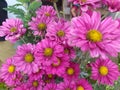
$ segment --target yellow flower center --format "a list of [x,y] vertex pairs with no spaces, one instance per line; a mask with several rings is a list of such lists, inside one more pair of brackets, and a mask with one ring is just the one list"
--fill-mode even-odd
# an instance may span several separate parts
[[50,13],[46,12],[45,15],[49,17],[50,15]]
[[65,34],[63,30],[59,30],[57,33],[58,38],[59,37],[61,37],[65,36]]
[[78,85],[77,90],[83,90],[85,89],[81,86],[79,86]]
[[39,23],[38,25],[38,29],[42,31],[46,30],[46,26],[47,27],[45,23]]
[[44,53],[45,56],[52,56],[53,53],[53,49],[51,48],[45,48]]
[[14,65],[10,65],[8,69],[9,74],[10,73],[13,73],[15,70],[15,66]]
[[87,0],[81,0],[81,2],[85,3]]
[[61,61],[58,57],[57,59],[57,63],[52,63],[52,66],[56,67],[60,65],[61,63]]
[[102,34],[97,30],[92,30],[88,31],[86,38],[92,42],[100,42],[102,39]]
[[51,78],[54,76],[52,74],[48,74],[48,78],[52,79]]
[[108,68],[106,66],[102,66],[99,68],[99,72],[102,76],[106,76],[108,73]]
[[69,49],[65,48],[64,51],[67,55],[68,54],[70,53]]
[[68,68],[67,71],[68,76],[69,75],[73,75],[74,73],[74,69],[72,68]]
[[31,84],[35,87],[37,87],[39,85],[38,81],[35,81]]
[[14,27],[10,29],[10,32],[14,32],[13,33],[17,31],[17,28]]
[[26,62],[30,63],[33,62],[34,58],[32,54],[28,53],[29,54],[26,54],[24,58]]

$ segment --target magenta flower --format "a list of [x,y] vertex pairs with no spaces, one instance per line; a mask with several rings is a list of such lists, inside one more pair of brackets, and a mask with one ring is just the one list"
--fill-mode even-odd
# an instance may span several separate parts
[[80,74],[80,69],[79,64],[72,62],[71,61],[69,67],[67,67],[65,72],[63,76],[64,79],[67,80],[72,80],[70,81],[78,79]]
[[40,7],[36,12],[37,17],[46,16],[44,17],[56,18],[56,13],[55,9],[51,6],[44,6],[44,5]]
[[60,57],[62,56],[64,51],[63,47],[56,42],[51,41],[46,39],[43,40],[36,45],[36,52],[35,50],[36,54],[35,52],[36,61],[37,60],[43,64],[41,65],[48,65],[52,64],[54,60],[55,60],[57,56]]
[[1,36],[6,36],[5,39],[10,41],[13,42],[14,42],[20,39],[20,37],[21,37],[25,34],[26,30],[24,27],[22,20],[18,19],[6,19],[5,23],[4,21],[1,27],[0,25],[0,36],[3,37]]
[[88,81],[85,79],[79,79],[76,83],[76,88],[75,86],[74,90],[93,90],[92,85],[90,85]]
[[58,41],[56,42],[63,43],[67,40],[68,40],[68,36],[70,31],[70,23],[64,20],[59,20],[58,22],[54,22],[48,26],[47,31],[46,37],[50,39],[51,40]]
[[61,57],[56,57],[55,59],[50,66],[46,67],[46,71],[49,75],[49,73],[59,75],[57,76],[62,76],[64,74],[66,69],[69,65],[69,57],[65,55]]
[[93,57],[99,57],[99,56],[103,58],[107,58],[108,55],[115,57],[119,54],[117,53],[120,52],[120,30],[118,29],[119,23],[118,21],[114,20],[110,17],[106,18],[105,19],[101,21],[101,17],[100,13],[94,12],[93,13],[90,17],[87,13],[84,13],[82,16],[78,17],[72,19],[72,25],[70,41],[69,44],[75,46],[80,47],[82,51],[89,51],[92,58]]
[[103,2],[103,4],[107,5],[109,10],[109,11],[114,12],[120,11],[120,0],[102,0]]
[[95,62],[91,63],[92,71],[92,73],[91,78],[98,81],[98,83],[110,85],[113,85],[115,80],[118,80],[118,78],[120,74],[118,68],[118,67],[115,63],[108,59],[104,60],[100,59],[96,60]]
[[8,86],[15,86],[21,83],[20,82],[21,77],[20,73],[16,71],[16,63],[14,59],[15,58],[11,58],[7,59],[7,60],[2,66],[0,70],[0,78],[3,79]]
[[57,84],[55,83],[49,83],[51,84],[47,84],[44,88],[43,90],[56,90],[57,86]]
[[39,71],[39,66],[40,68],[41,64],[38,60],[36,60],[34,55],[35,47],[35,46],[29,43],[27,44],[23,44],[23,45],[18,47],[17,50],[16,54],[14,58],[16,59],[17,64],[16,64],[18,71],[20,71],[26,74],[30,74],[29,75],[33,73],[35,73]]
[[77,86],[76,85],[74,81],[67,80],[64,80],[64,82],[61,82],[61,83],[57,85],[57,89],[55,90],[75,90],[73,89]]
[[40,17],[33,17],[31,22],[29,22],[29,27],[30,25],[29,29],[31,29],[33,31],[34,35],[38,35],[41,36],[42,35],[43,37],[49,24],[53,22],[53,19],[52,19],[48,17],[42,16]]

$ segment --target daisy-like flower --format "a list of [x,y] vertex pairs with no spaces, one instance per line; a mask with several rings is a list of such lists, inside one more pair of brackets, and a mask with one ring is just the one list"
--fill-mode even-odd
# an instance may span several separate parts
[[14,59],[12,58],[10,58],[8,59],[7,60],[2,66],[0,70],[0,78],[3,79],[8,86],[15,86],[19,84],[20,84],[20,79],[22,78],[18,76],[21,76],[19,72],[16,71],[16,63]]
[[65,72],[63,76],[64,79],[67,80],[75,80],[79,78],[80,73],[80,69],[79,64],[72,62],[71,61],[69,67],[67,67]]
[[53,22],[53,19],[52,19],[48,17],[43,16],[39,17],[33,17],[31,22],[29,22],[29,27],[30,25],[29,29],[33,30],[35,36],[36,35],[40,35],[38,36],[44,35],[49,24]]
[[66,69],[69,65],[69,57],[65,55],[61,57],[56,57],[55,59],[50,66],[46,67],[47,68],[46,71],[48,73],[55,74],[59,76],[62,76],[65,72]]
[[44,74],[42,78],[45,84],[51,83],[55,82],[56,75],[50,73],[48,74]]
[[27,82],[28,83],[24,83],[26,84],[25,87],[26,88],[29,90],[42,90],[44,84],[42,80],[40,79],[42,78],[36,78],[36,79],[31,77]]
[[65,82],[61,82],[61,83],[57,85],[57,89],[55,90],[74,90],[74,87],[76,87],[76,85],[74,81],[66,80],[63,81]]
[[5,36],[5,39],[8,40],[12,42],[14,42],[20,39],[20,36],[21,38],[23,34],[24,35],[26,31],[26,29],[24,27],[22,20],[18,19],[6,19],[5,23],[4,21],[1,27],[0,25],[0,35],[1,37]]
[[58,22],[54,22],[48,26],[47,31],[46,37],[47,37],[51,40],[58,41],[56,42],[62,43],[67,40],[68,40],[68,36],[70,31],[70,23],[64,20],[59,20]]
[[79,79],[76,83],[76,87],[72,90],[93,90],[92,85],[90,85],[88,81],[85,79]]
[[107,58],[108,55],[115,57],[119,54],[117,53],[120,52],[120,30],[118,29],[119,23],[117,20],[113,20],[112,17],[108,17],[101,21],[101,17],[100,13],[94,12],[93,11],[92,15],[87,15],[89,14],[85,13],[83,15],[72,19],[72,25],[70,41],[70,45],[76,46],[81,48],[82,51],[90,51],[91,58],[92,57],[99,57],[99,56],[103,58]]
[[57,86],[57,84],[55,83],[49,83],[51,84],[47,84],[44,88],[43,90],[56,90]]
[[56,13],[55,9],[51,6],[44,6],[44,5],[40,7],[36,12],[37,17],[40,17],[44,15],[45,17],[56,18]]
[[54,61],[57,56],[60,57],[63,55],[63,51],[64,51],[63,47],[56,42],[51,41],[47,39],[45,39],[43,40],[36,45],[36,52],[35,50],[36,54],[35,52],[36,61],[37,60],[43,64],[41,65],[49,65]]
[[16,54],[14,58],[16,59],[17,64],[16,64],[18,71],[20,71],[26,74],[30,74],[29,75],[33,73],[35,73],[39,71],[39,66],[40,68],[41,64],[37,59],[36,61],[34,53],[35,49],[35,46],[29,43],[27,44],[23,44],[22,46],[18,46]]
[[119,72],[118,67],[115,63],[108,59],[104,60],[100,59],[96,60],[95,62],[91,63],[92,71],[92,73],[91,78],[98,81],[98,82],[102,84],[113,85],[115,80],[118,80],[119,74],[120,76]]
[[103,2],[103,4],[107,5],[109,10],[109,11],[114,12],[120,11],[120,0],[102,0]]

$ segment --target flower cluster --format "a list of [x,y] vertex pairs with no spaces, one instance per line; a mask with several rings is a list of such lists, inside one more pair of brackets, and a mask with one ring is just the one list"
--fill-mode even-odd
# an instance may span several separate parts
[[[26,43],[24,40],[24,44],[18,46],[15,55],[12,57],[7,59],[5,63],[3,63],[0,69],[0,79],[9,87],[13,90],[94,90],[93,86],[94,84],[91,80],[95,80],[95,83],[107,85],[114,85],[114,82],[117,81],[120,75],[119,69],[117,64],[110,59],[110,57],[117,57],[120,50],[120,19],[116,19],[116,20],[111,17],[107,17],[103,19],[100,12],[93,11],[90,13],[85,12],[80,15],[82,16],[75,17],[68,21],[62,18],[58,18],[56,12],[52,6],[46,6],[42,5],[35,13],[36,15],[32,17],[30,21],[27,23],[28,25],[26,28],[23,21],[19,19],[7,19],[0,28],[0,36],[5,36],[8,41],[15,42],[21,39],[26,33],[31,32],[35,37],[35,41],[37,37],[41,38],[35,43],[30,43],[32,42]],[[95,8],[99,6],[102,0],[79,0],[80,6],[81,4],[81,9],[87,10],[90,7]],[[89,76],[84,77],[82,76],[83,70],[83,66]],[[87,58],[91,58],[86,62],[86,58],[81,57],[86,56],[88,54]],[[85,67],[82,62],[87,66],[89,63],[89,67]],[[77,0],[70,2],[79,2]],[[107,2],[106,5],[110,5]],[[90,71],[91,73],[87,72]],[[114,9],[109,9],[112,10]]]

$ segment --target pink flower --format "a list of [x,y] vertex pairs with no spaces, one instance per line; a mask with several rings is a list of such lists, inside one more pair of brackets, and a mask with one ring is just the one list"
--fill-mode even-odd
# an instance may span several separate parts
[[40,7],[36,12],[37,17],[46,16],[44,17],[56,18],[56,13],[55,9],[51,6],[44,6],[44,5]]
[[64,79],[67,80],[75,80],[79,78],[80,73],[80,69],[79,64],[72,62],[71,61],[69,67],[67,67],[65,72],[63,76]]
[[34,35],[42,36],[40,35],[44,36],[47,28],[49,24],[53,22],[53,19],[52,19],[48,17],[43,16],[39,17],[33,17],[31,22],[29,22],[29,27],[30,25],[29,29],[31,29],[34,33]]
[[69,57],[65,55],[61,57],[56,57],[55,59],[50,66],[46,67],[46,72],[48,73],[55,74],[59,76],[62,76],[65,72],[66,69],[69,65]]
[[51,40],[58,41],[56,42],[63,43],[67,40],[68,40],[68,36],[70,31],[70,23],[64,20],[61,20],[61,18],[58,22],[54,22],[48,26],[47,31],[46,37],[50,39]]
[[25,84],[26,84],[25,87],[26,88],[29,90],[42,90],[44,84],[42,80],[40,79],[42,78],[36,78],[36,79],[31,77]]
[[94,12],[93,13],[90,17],[87,13],[84,13],[83,15],[72,19],[72,26],[71,33],[71,37],[69,37],[70,39],[70,45],[76,46],[81,48],[82,51],[89,51],[92,58],[93,57],[99,57],[99,56],[103,58],[107,58],[108,55],[115,57],[119,54],[117,53],[120,52],[120,30],[118,29],[119,23],[118,21],[114,20],[110,17],[108,17],[101,21],[101,17],[100,13]]
[[17,86],[11,90],[30,90],[24,86],[26,85],[24,84]]
[[120,76],[119,72],[118,67],[115,63],[108,59],[104,60],[100,59],[96,60],[95,62],[91,63],[92,69],[92,73],[91,78],[98,81],[98,83],[110,85],[113,85],[115,80],[118,80],[119,74]]
[[47,84],[44,88],[43,90],[56,90],[57,86],[57,84],[55,83],[49,83],[51,84]]
[[74,90],[94,90],[92,89],[92,85],[90,85],[88,81],[85,79],[79,79],[76,83],[76,88],[75,86]]
[[27,44],[23,44],[23,45],[18,47],[17,50],[16,54],[14,58],[16,59],[17,65],[16,63],[17,69],[17,70],[22,72],[26,74],[29,74],[30,76],[30,74],[38,72],[41,65],[41,63],[37,60],[36,60],[34,55],[35,47],[35,46],[29,43]]
[[73,89],[77,86],[76,85],[74,81],[67,80],[64,80],[64,82],[61,82],[61,83],[57,85],[57,89],[55,90],[75,90]]
[[103,2],[103,4],[107,5],[109,10],[109,11],[114,12],[120,11],[120,0],[102,0]]
[[60,57],[63,55],[63,47],[57,43],[46,39],[43,40],[36,45],[36,52],[35,50],[36,54],[35,52],[36,61],[37,60],[43,64],[41,65],[50,65],[53,61],[54,60],[55,60],[57,56]]
[[8,86],[15,86],[21,83],[20,82],[21,77],[19,76],[21,76],[19,72],[16,71],[16,67],[17,69],[16,64],[16,63],[14,58],[11,58],[7,59],[7,60],[2,66],[0,70],[0,78],[3,79]]
[[6,36],[5,39],[10,41],[13,42],[14,42],[20,39],[20,37],[21,37],[25,34],[26,30],[24,27],[22,20],[18,19],[6,19],[5,23],[4,21],[1,27],[0,25],[0,36],[3,37],[1,36]]

